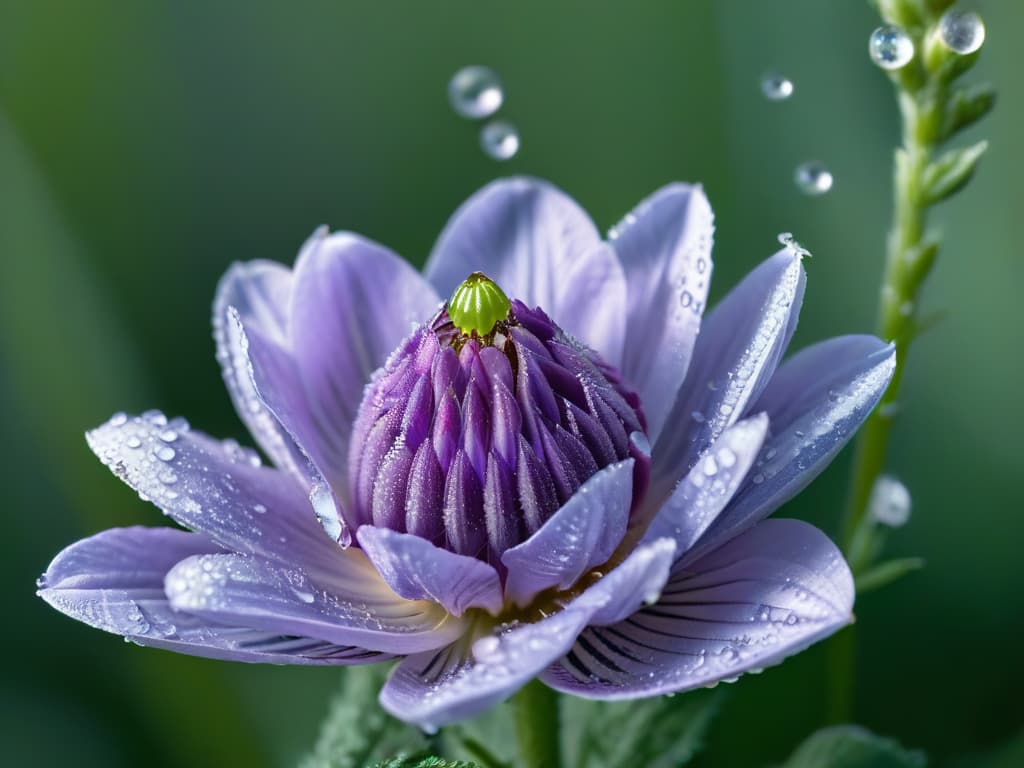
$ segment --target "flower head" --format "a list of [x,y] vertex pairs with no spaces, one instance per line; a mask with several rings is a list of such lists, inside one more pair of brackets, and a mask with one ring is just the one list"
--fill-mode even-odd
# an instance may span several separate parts
[[74,544],[57,556],[41,580],[41,596],[76,619],[143,644],[222,659],[303,664],[358,664],[402,656],[380,696],[385,709],[408,721],[431,727],[471,715],[536,677],[559,690],[597,698],[629,698],[691,689],[775,663],[850,622],[854,591],[849,571],[832,542],[806,522],[763,519],[821,472],[875,405],[893,372],[893,348],[870,336],[848,336],[822,342],[780,362],[796,324],[804,283],[800,252],[786,247],[756,268],[703,320],[711,266],[712,214],[700,187],[670,185],[646,200],[603,242],[587,216],[563,193],[540,181],[518,179],[492,183],[453,216],[421,276],[391,252],[355,235],[317,232],[303,247],[293,271],[268,261],[235,265],[221,282],[213,314],[219,359],[237,411],[275,467],[263,467],[254,452],[203,435],[157,413],[116,417],[88,435],[90,446],[116,474],[186,528],[115,528]]

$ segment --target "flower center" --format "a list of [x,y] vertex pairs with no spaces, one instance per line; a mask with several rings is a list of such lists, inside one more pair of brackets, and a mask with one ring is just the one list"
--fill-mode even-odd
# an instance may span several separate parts
[[566,334],[541,310],[508,298],[493,281],[475,272],[456,289],[446,306],[402,343],[368,385],[355,423],[349,457],[351,500],[346,516],[352,529],[371,524],[418,535],[457,553],[480,558],[503,571],[500,554],[531,536],[598,470],[631,456],[635,458],[634,509],[643,493],[647,459],[635,449],[629,436],[646,428],[638,397],[597,354]]

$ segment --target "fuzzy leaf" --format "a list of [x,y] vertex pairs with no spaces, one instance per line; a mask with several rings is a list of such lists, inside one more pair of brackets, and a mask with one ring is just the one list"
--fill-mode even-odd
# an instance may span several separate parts
[[975,123],[987,114],[995,106],[996,94],[994,87],[989,84],[980,84],[964,89],[960,89],[954,92],[947,107],[946,112],[944,131],[944,138],[951,137],[961,130]]
[[[386,714],[379,706],[377,696],[387,674],[387,665],[375,664],[344,669],[341,689],[333,701],[313,751],[301,761],[298,768],[363,768],[385,759],[401,760],[410,755],[417,755],[422,759],[425,740],[419,731]],[[422,763],[422,767],[445,768],[461,767],[467,765],[460,763]],[[406,766],[406,763],[385,762],[386,766]],[[421,766],[420,762],[409,766]]]
[[861,727],[852,725],[841,725],[823,729],[814,733],[803,742],[784,764],[782,768],[878,768],[920,768],[926,765],[926,758],[922,752],[905,750],[894,740],[880,737]]
[[569,759],[565,763],[574,768],[677,768],[686,764],[702,749],[709,726],[719,709],[723,696],[721,691],[698,691],[678,697],[664,697],[624,702],[609,702],[570,698],[563,699],[563,736]]
[[923,201],[925,205],[932,205],[950,196],[960,190],[971,178],[981,157],[987,149],[988,142],[983,140],[973,145],[965,148],[950,150],[929,165],[924,174],[923,187]]
[[923,568],[925,563],[922,558],[910,557],[891,560],[877,564],[855,578],[856,590],[858,595],[876,590],[898,580],[909,573]]

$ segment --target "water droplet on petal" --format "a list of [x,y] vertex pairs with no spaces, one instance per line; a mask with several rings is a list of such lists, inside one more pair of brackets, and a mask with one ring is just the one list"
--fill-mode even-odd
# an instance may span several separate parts
[[123,412],[118,412],[113,415],[110,420],[110,425],[115,426],[120,426],[124,425],[127,421],[127,414]]
[[154,451],[157,458],[165,462],[173,460],[176,454],[175,450],[169,446],[161,446]]
[[128,448],[137,449],[141,447],[142,443],[140,439],[137,436],[133,435],[126,439],[125,443]]
[[983,21],[976,12],[952,9],[946,12],[941,18],[939,24],[939,36],[942,42],[953,52],[963,55],[969,54],[979,50],[985,39],[986,30]]
[[456,72],[449,82],[448,89],[449,100],[453,109],[461,116],[476,119],[485,118],[495,113],[503,103],[504,97],[502,86],[498,75],[489,67],[473,65],[465,67]]
[[794,84],[790,79],[778,72],[769,72],[764,75],[761,81],[761,90],[763,95],[770,101],[782,101],[788,99],[794,93]]
[[873,62],[878,66],[887,70],[893,70],[901,68],[910,62],[914,55],[914,43],[906,31],[899,27],[892,25],[885,25],[874,30],[869,39],[869,54]]
[[833,186],[834,178],[831,172],[822,164],[816,161],[809,161],[801,164],[794,170],[794,181],[799,190],[805,194],[813,196],[817,196],[827,193]]
[[480,143],[484,152],[493,159],[501,161],[510,159],[517,154],[520,147],[520,135],[515,126],[505,120],[495,120],[483,126],[480,135]]

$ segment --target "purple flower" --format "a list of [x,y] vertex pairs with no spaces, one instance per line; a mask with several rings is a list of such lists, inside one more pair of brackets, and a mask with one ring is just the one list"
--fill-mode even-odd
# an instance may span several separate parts
[[851,621],[852,575],[833,543],[806,522],[763,519],[808,484],[830,461],[877,402],[894,369],[893,348],[868,335],[832,338],[779,363],[795,328],[805,282],[800,252],[789,246],[759,265],[702,321],[711,270],[712,213],[701,188],[671,184],[641,203],[604,243],[588,217],[563,193],[540,181],[517,179],[493,183],[469,200],[448,223],[422,276],[391,252],[358,236],[319,231],[303,246],[294,270],[267,261],[234,265],[219,287],[213,315],[219,360],[236,409],[276,468],[263,467],[254,452],[214,440],[154,411],[132,419],[121,414],[88,435],[89,445],[116,474],[185,528],[115,528],[74,544],[57,556],[41,580],[40,594],[59,611],[138,643],[221,659],[295,664],[358,664],[403,656],[380,695],[383,707],[404,720],[431,727],[474,714],[536,677],[558,690],[596,698],[635,698],[703,686],[778,662]]

